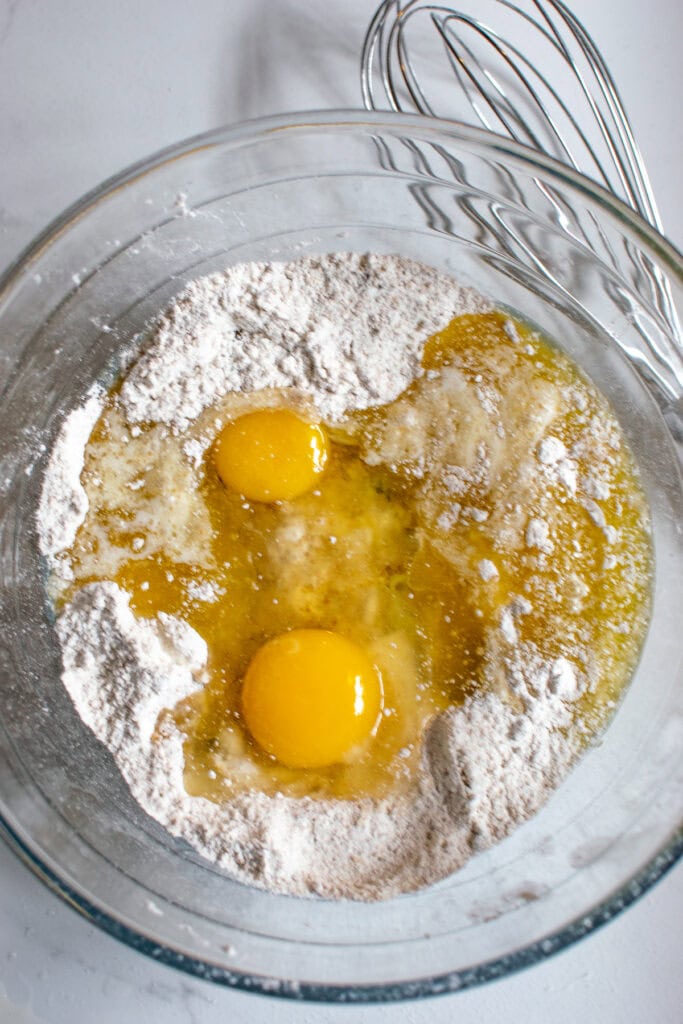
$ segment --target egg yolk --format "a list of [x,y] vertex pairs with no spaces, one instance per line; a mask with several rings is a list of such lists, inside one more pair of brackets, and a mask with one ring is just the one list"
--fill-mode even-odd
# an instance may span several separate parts
[[248,729],[255,740],[264,750],[289,767],[312,768],[338,763],[356,746],[368,738],[376,728],[382,706],[382,683],[380,674],[363,650],[337,633],[319,629],[296,629],[275,637],[258,650],[247,669],[242,690],[242,711]]
[[328,443],[326,433],[320,425],[307,422],[288,409],[263,409],[238,417],[224,428],[217,439],[214,451],[214,459],[219,475],[226,486],[239,492],[248,499],[263,502],[290,500],[310,490],[325,467],[328,457]]

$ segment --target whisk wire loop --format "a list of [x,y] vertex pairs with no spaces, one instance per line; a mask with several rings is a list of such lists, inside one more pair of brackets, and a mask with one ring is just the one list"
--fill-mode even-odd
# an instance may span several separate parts
[[[504,15],[508,35],[465,10],[465,0],[461,9],[423,0],[385,0],[376,11],[365,38],[361,62],[361,85],[365,107],[378,110],[383,101],[394,111],[410,110],[434,117],[438,112],[419,73],[417,49],[426,42],[425,26],[428,21],[445,48],[448,61],[475,121],[557,158],[598,181],[623,198],[658,230],[662,230],[647,172],[610,71],[588,33],[561,0],[530,0],[532,13],[513,0],[490,0],[490,15]],[[546,54],[550,65],[560,70],[579,95],[565,98],[544,69]],[[591,140],[596,124],[608,159],[601,157]],[[464,38],[465,31],[476,38],[481,50],[476,53]],[[507,87],[493,69],[497,65],[507,73],[511,83]],[[433,80],[435,65],[432,51],[424,62]],[[588,130],[574,111],[583,106]],[[542,54],[533,63],[528,53]],[[414,29],[415,47],[411,41]]]
[[[649,177],[613,77],[590,35],[562,0],[458,0],[458,8],[430,0],[383,0],[374,14],[364,40],[361,58],[361,92],[366,109],[388,108],[474,123],[549,155],[598,182],[629,205],[661,233],[662,227]],[[583,226],[556,191],[546,184],[541,188],[567,231],[617,267],[618,261],[598,223]],[[661,273],[644,268],[652,302],[678,339],[681,334],[668,283]],[[434,96],[443,104],[443,77],[437,71],[447,69],[458,88],[446,89],[446,110],[438,109]],[[434,41],[440,43],[441,60],[435,59]],[[642,278],[642,266],[635,271]]]

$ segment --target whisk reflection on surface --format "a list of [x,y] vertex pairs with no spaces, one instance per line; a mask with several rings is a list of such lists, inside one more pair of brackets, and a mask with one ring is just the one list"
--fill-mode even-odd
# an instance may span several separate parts
[[[361,89],[366,109],[387,109],[443,117],[489,129],[552,157],[601,184],[635,210],[661,234],[662,226],[645,165],[613,78],[593,40],[561,0],[463,0],[456,8],[426,0],[384,0],[376,11],[365,36],[361,60]],[[634,271],[645,278],[649,298],[677,338],[681,336],[667,281],[656,271],[642,265]],[[569,230],[616,267],[619,262],[601,237],[584,225],[573,224]],[[570,224],[572,211],[563,206],[557,213]]]

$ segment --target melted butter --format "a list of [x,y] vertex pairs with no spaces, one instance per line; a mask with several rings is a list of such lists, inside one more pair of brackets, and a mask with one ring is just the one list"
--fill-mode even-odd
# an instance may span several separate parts
[[[124,423],[114,392],[87,448],[83,480],[91,507],[71,553],[76,587],[96,579],[113,579],[131,595],[132,608],[143,617],[165,612],[182,617],[208,642],[208,682],[202,691],[171,712],[185,733],[185,783],[189,793],[219,800],[242,788],[347,798],[382,793],[410,782],[419,759],[421,734],[432,715],[492,686],[515,702],[504,681],[508,639],[500,631],[507,608],[517,650],[533,644],[546,660],[569,657],[582,674],[585,690],[575,704],[575,725],[589,735],[601,726],[632,672],[646,630],[651,570],[646,508],[631,457],[614,425],[601,448],[591,443],[596,421],[614,423],[607,404],[566,357],[519,322],[510,338],[507,317],[493,313],[460,317],[426,344],[422,375],[390,405],[357,413],[331,430],[330,461],[316,488],[293,501],[270,504],[246,501],[220,483],[209,449],[196,470],[183,452],[186,439],[213,437],[232,405],[210,411],[182,439],[151,423],[133,437]],[[242,724],[239,687],[250,658],[266,640],[292,628],[332,629],[363,647],[380,669],[384,683],[384,713],[375,736],[341,763],[326,769],[288,769],[259,750]],[[538,463],[539,443],[550,434],[571,454],[576,490],[558,480],[558,466]],[[526,542],[531,519],[545,523],[550,535],[545,551]],[[292,402],[287,393],[270,397],[282,407]]]

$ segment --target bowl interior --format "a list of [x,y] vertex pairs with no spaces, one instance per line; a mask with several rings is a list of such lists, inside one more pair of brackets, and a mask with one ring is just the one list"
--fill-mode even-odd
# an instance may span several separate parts
[[[152,954],[216,980],[283,994],[342,999],[390,998],[459,988],[503,973],[555,950],[610,916],[679,853],[683,815],[683,716],[678,608],[683,567],[681,458],[683,359],[661,310],[682,297],[681,259],[616,202],[551,163],[473,131],[392,116],[306,114],[286,124],[276,119],[191,141],[136,167],[83,201],[21,260],[0,290],[0,335],[5,385],[0,410],[0,552],[3,580],[0,652],[0,808],[7,833],[48,882],[110,930]],[[639,667],[610,726],[537,816],[449,879],[417,894],[374,905],[294,899],[261,892],[233,882],[146,816],[133,801],[110,756],[79,720],[61,683],[52,616],[44,595],[45,570],[36,554],[34,518],[46,457],[65,413],[80,402],[95,379],[110,384],[137,348],[145,325],[187,281],[239,261],[289,259],[308,253],[351,250],[397,253],[435,265],[538,325],[581,365],[609,398],[636,454],[652,510],[656,568],[653,619]]]

